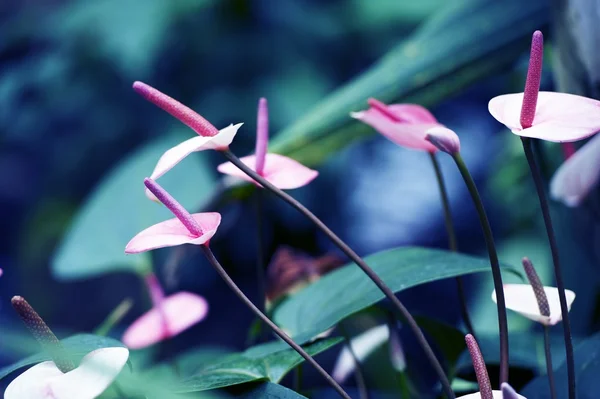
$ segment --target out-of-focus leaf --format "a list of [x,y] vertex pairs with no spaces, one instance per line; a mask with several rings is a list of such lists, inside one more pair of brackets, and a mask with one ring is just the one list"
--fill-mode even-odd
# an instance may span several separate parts
[[[120,341],[107,337],[99,336],[88,334],[79,334],[67,338],[61,341],[67,353],[77,361],[90,352],[97,349],[108,347],[125,347]],[[21,368],[42,362],[51,360],[50,356],[45,352],[41,352],[30,356],[22,360],[7,366],[0,369],[0,379],[5,377],[9,374]]]
[[[384,295],[359,267],[351,263],[328,274],[284,302],[274,313],[275,322],[300,341],[311,338],[315,334],[326,330],[345,318],[383,299]],[[489,260],[443,250],[414,247],[404,247],[379,252],[366,257],[365,261],[394,292],[399,292],[405,289],[430,282],[471,273],[490,271]],[[504,270],[520,274],[519,270],[511,266],[503,265]]]
[[[198,371],[175,387],[175,392],[195,392],[224,387],[254,381],[267,381],[278,382],[292,369],[304,360],[301,356],[291,349],[284,342],[277,341],[250,348],[244,352],[225,356],[206,364],[198,365]],[[303,347],[311,356],[320,353],[341,342],[342,338],[330,338],[317,341]]]
[[548,3],[543,0],[522,1],[510,0],[500,2],[487,0],[474,0],[459,4],[451,3],[436,14],[411,36],[400,44],[364,73],[326,98],[305,115],[289,126],[274,139],[271,148],[275,152],[289,155],[306,164],[313,165],[322,161],[331,153],[350,144],[357,139],[373,133],[373,129],[350,118],[348,112],[366,108],[366,98],[375,97],[384,101],[416,102],[428,106],[436,103],[477,81],[507,67],[519,56],[528,45],[533,31],[546,25],[549,18]]
[[[577,383],[577,399],[594,399],[598,397],[599,388],[598,379],[600,375],[600,333],[598,333],[576,345],[574,352],[575,364],[575,371]],[[537,378],[530,382],[520,393],[530,399],[540,399],[550,397],[549,386],[546,375]],[[568,398],[568,381],[566,364],[564,362],[559,366],[554,368],[554,373],[557,398]]]
[[[52,272],[56,278],[66,280],[88,278],[115,271],[134,271],[149,265],[149,254],[125,255],[124,250],[125,246],[133,236],[142,230],[154,224],[173,217],[164,207],[146,198],[144,191],[143,179],[149,176],[163,152],[185,139],[190,137],[188,129],[181,128],[180,133],[161,137],[144,145],[115,167],[99,184],[81,208],[52,261]],[[205,157],[192,156],[187,158],[166,175],[160,178],[160,183],[180,202],[189,209],[196,209],[209,198],[216,185],[214,174]]]
[[466,347],[464,336],[465,334],[452,326],[446,324],[431,318],[417,316],[415,318],[420,327],[431,337],[444,356],[451,375],[453,375],[455,371],[455,367],[458,360]]
[[239,395],[234,396],[243,399],[298,399],[307,398],[292,390],[278,384],[269,382],[266,382],[261,384],[257,387],[253,389],[238,396]]

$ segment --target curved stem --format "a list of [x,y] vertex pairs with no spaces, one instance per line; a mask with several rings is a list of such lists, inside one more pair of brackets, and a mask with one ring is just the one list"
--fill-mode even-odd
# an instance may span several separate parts
[[299,345],[294,342],[289,336],[267,317],[263,312],[259,310],[245,294],[241,290],[229,276],[215,257],[208,245],[202,245],[201,248],[209,261],[218,274],[245,305],[266,324],[283,340],[299,354],[318,371],[337,392],[345,399],[351,399],[350,397],[336,381]]
[[257,258],[256,267],[258,291],[258,298],[257,302],[259,310],[264,311],[265,307],[265,281],[264,258],[263,230],[262,223],[262,207],[262,196],[260,190],[255,191],[256,228],[257,248]]
[[347,347],[355,366],[354,373],[356,381],[360,399],[369,399],[368,391],[366,386],[366,382],[362,368],[362,365],[355,352],[350,338],[345,330],[340,323],[338,326],[343,337]]
[[[448,244],[451,251],[456,252],[458,248],[455,230],[452,218],[452,214],[449,199],[441,168],[435,153],[429,152],[429,154],[435,173],[443,209],[445,225],[448,238]],[[475,337],[474,329],[469,315],[466,296],[463,281],[461,275],[455,278],[459,299],[461,315],[468,332]]]
[[550,345],[549,326],[544,326],[544,342],[545,354],[547,373],[551,395],[551,399],[556,399],[556,393],[554,375],[553,371],[551,350]]
[[522,137],[521,139],[532,177],[534,181],[540,204],[546,229],[554,266],[554,270],[560,301],[563,324],[563,329],[565,344],[567,369],[568,375],[568,384],[569,398],[574,399],[576,396],[576,391],[575,370],[572,340],[568,307],[565,294],[565,289],[561,271],[559,255],[547,198],[544,189],[541,175],[534,158],[530,139]]
[[478,214],[486,243],[488,253],[490,261],[495,291],[496,291],[500,342],[500,384],[508,381],[509,363],[508,328],[504,293],[500,266],[492,232],[483,204],[475,183],[470,173],[459,152],[451,154],[467,186]]
[[415,335],[418,341],[439,378],[446,396],[451,399],[455,397],[443,368],[421,330],[414,319],[393,292],[369,266],[344,242],[334,233],[315,215],[291,196],[274,186],[242,162],[229,150],[222,151],[223,155],[237,167],[261,185],[282,199],[301,213],[306,217],[320,230],[345,254],[362,269],[364,273],[368,276],[394,305],[396,309],[404,319]]

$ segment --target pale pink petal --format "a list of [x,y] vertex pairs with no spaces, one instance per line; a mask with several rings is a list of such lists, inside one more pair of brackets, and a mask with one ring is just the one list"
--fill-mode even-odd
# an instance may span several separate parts
[[390,140],[398,145],[414,149],[423,150],[433,152],[437,151],[437,148],[425,139],[427,130],[443,125],[436,123],[403,123],[393,121],[371,107],[366,111],[351,113],[351,116],[371,126],[380,133]]
[[[264,168],[262,176],[272,184],[281,189],[293,189],[301,187],[307,184],[317,177],[318,172],[309,168],[290,158],[277,154],[268,153],[266,156]],[[222,173],[234,176],[261,186],[230,162],[226,162],[218,166],[217,170]],[[255,171],[256,160],[256,156],[252,155],[240,159],[242,162]]]
[[[351,340],[352,348],[360,363],[362,362],[378,348],[387,342],[389,337],[389,327],[385,324],[370,329],[362,333]],[[343,383],[350,374],[355,370],[356,364],[347,346],[345,346],[340,353],[338,357],[332,373],[333,378],[339,383]]]
[[450,129],[441,126],[437,126],[426,131],[426,140],[433,144],[436,148],[449,154],[454,154],[460,151],[460,140],[458,136],[455,132]]
[[[470,394],[461,396],[456,398],[457,399],[481,399],[481,394],[478,392]],[[503,399],[502,391],[497,390],[493,390],[492,392],[493,396],[494,399]],[[523,399],[527,399],[527,398],[517,393],[517,397]]]
[[[540,313],[533,289],[530,284],[505,284],[504,288],[506,307],[530,319],[538,322],[544,325],[554,325],[561,321],[562,317],[558,289],[555,287],[543,287],[547,297],[550,309],[550,316],[544,316]],[[575,298],[575,293],[570,290],[565,290],[565,294],[569,311]],[[496,303],[496,293],[494,289],[492,296],[492,300]]]
[[8,399],[30,399],[34,398],[45,399],[93,399],[99,396],[110,386],[125,364],[129,355],[129,351],[121,346],[112,348],[103,348],[91,352],[84,357],[78,367],[71,371],[63,374],[52,361],[44,362],[32,367],[13,380],[6,389],[4,397]]
[[438,124],[437,119],[425,108],[419,105],[415,104],[393,104],[386,106],[390,111],[400,119],[408,123],[417,124]]
[[123,342],[129,347],[133,349],[140,349],[154,344],[171,337],[175,336],[204,319],[208,312],[208,303],[204,298],[195,294],[187,292],[180,292],[165,298],[161,304],[161,309],[154,307],[139,318],[126,330],[123,336]]
[[171,219],[154,225],[137,234],[126,246],[125,252],[129,254],[134,254],[160,248],[186,244],[202,245],[210,240],[216,232],[221,220],[221,215],[218,213],[197,213],[191,215],[201,227],[204,233],[200,236],[193,236],[182,223],[176,218]]
[[523,93],[519,93],[503,95],[494,98],[488,103],[488,108],[493,117],[508,127],[514,133],[521,136],[556,142],[570,142],[585,139],[600,130],[600,101],[576,95],[552,92],[539,92],[536,111],[532,128],[522,129],[520,123],[520,115],[523,98]]
[[598,183],[600,180],[600,134],[598,134],[587,143],[578,151],[562,164],[553,177],[550,186],[550,193],[553,198],[562,202],[571,207],[577,206]]
[[33,398],[48,399],[55,398],[49,388],[49,381],[55,378],[62,376],[63,374],[51,360],[38,364],[30,368],[15,378],[7,387],[4,394],[4,399],[29,399]]
[[[232,142],[238,130],[243,125],[240,123],[235,125],[231,125],[225,128],[220,130],[218,134],[214,136],[197,136],[183,142],[168,150],[162,155],[150,177],[152,180],[156,180],[180,162],[186,157],[193,152],[213,149],[218,150],[226,149]],[[146,189],[146,196],[152,200],[156,201],[155,197],[150,191]]]
[[128,348],[117,347],[98,349],[91,352],[83,358],[79,366],[72,371],[52,380],[49,385],[56,399],[92,399],[98,397],[109,387],[119,374],[126,363],[129,356]]

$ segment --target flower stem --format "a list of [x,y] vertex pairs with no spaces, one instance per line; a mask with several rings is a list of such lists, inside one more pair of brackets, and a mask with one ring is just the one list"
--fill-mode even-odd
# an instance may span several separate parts
[[[435,173],[443,209],[445,223],[448,239],[448,244],[451,251],[456,252],[458,248],[454,225],[453,225],[451,209],[446,187],[443,176],[442,171],[435,153],[429,152],[430,157]],[[468,332],[475,337],[474,329],[469,315],[466,296],[462,277],[458,276],[455,280],[456,282],[462,317]]]
[[355,377],[360,399],[369,399],[368,388],[367,390],[366,382],[362,368],[362,365],[355,352],[350,338],[347,333],[343,327],[340,322],[338,326],[340,330],[341,334],[344,339],[346,345],[354,363],[354,375]]
[[239,160],[239,158],[229,150],[226,150],[221,153],[237,167],[265,188],[282,199],[305,216],[320,230],[345,254],[355,263],[360,267],[394,305],[405,320],[415,335],[418,341],[439,378],[446,396],[451,399],[455,397],[443,368],[421,330],[414,319],[409,312],[391,290],[371,268],[344,242],[332,231],[315,215],[291,196],[276,187],[269,182]]
[[302,389],[303,371],[303,363],[301,363],[295,368],[294,379],[294,390],[299,393],[301,393]]
[[352,399],[343,389],[302,347],[297,344],[282,330],[266,316],[263,312],[259,310],[245,294],[241,290],[230,277],[215,257],[208,245],[202,245],[201,248],[209,261],[219,275],[244,304],[257,316],[266,324],[284,341],[290,346],[317,370],[338,393],[345,399]]
[[508,328],[507,317],[501,272],[497,253],[491,228],[480,196],[475,183],[470,173],[459,152],[455,152],[452,156],[462,176],[469,191],[478,214],[486,243],[492,271],[493,280],[497,298],[497,308],[499,328],[500,346],[500,384],[508,381],[509,361]]
[[263,312],[265,308],[265,282],[264,259],[263,228],[262,224],[263,208],[263,200],[261,191],[258,189],[255,193],[255,202],[256,224],[257,252],[256,268],[258,291],[257,307]]
[[561,272],[559,254],[553,227],[547,198],[544,189],[541,175],[533,156],[531,139],[523,137],[521,139],[525,153],[536,188],[542,212],[552,256],[562,315],[568,377],[568,390],[570,399],[575,399],[576,395],[575,367],[574,362],[573,348],[569,315],[569,311],[566,299],[564,283]]
[[551,399],[556,399],[556,393],[554,375],[553,371],[551,350],[550,345],[549,326],[544,326],[544,343],[547,372],[549,383],[551,395]]
[[118,324],[129,311],[133,305],[133,300],[130,298],[125,298],[106,318],[94,331],[94,335],[105,336],[111,331],[114,326]]

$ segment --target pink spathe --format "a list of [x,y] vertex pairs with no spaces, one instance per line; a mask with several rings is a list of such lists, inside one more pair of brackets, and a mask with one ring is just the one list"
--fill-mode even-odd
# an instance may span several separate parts
[[[461,396],[456,398],[457,399],[480,399],[482,398],[481,393],[477,392],[470,394]],[[493,399],[506,399],[503,395],[502,391],[498,390],[493,390],[492,393]],[[516,398],[521,399],[527,399],[527,398],[519,394],[517,394]]]
[[426,131],[426,140],[433,144],[438,150],[445,152],[451,155],[460,152],[460,140],[458,136],[455,132],[450,129],[444,127],[438,126],[430,129]]
[[101,395],[112,383],[120,373],[129,356],[128,349],[121,347],[96,349],[84,357],[76,369],[63,374],[51,360],[35,365],[21,374],[10,383],[4,394],[5,399],[93,399]]
[[125,332],[122,339],[127,346],[132,349],[140,349],[154,344],[177,335],[201,321],[206,317],[209,307],[207,301],[202,297],[192,293],[186,292],[179,292],[163,299],[150,310],[135,321]]
[[397,104],[387,105],[375,99],[369,99],[370,108],[364,111],[350,113],[350,115],[354,118],[359,120],[369,125],[391,141],[401,146],[409,148],[431,152],[437,151],[437,149],[433,144],[426,140],[427,131],[432,128],[437,127],[443,127],[428,110],[421,106],[413,104]]
[[600,101],[571,94],[541,91],[538,95],[536,111],[531,127],[523,129],[520,123],[520,116],[523,99],[523,93],[501,95],[490,100],[488,108],[492,116],[511,130],[514,134],[525,137],[541,139],[554,142],[571,142],[581,140],[593,135],[600,130]]
[[[554,325],[558,323],[562,320],[562,316],[558,289],[555,287],[543,287],[545,293],[547,298],[550,311],[550,316],[545,316],[541,314],[533,288],[530,284],[505,284],[503,288],[505,296],[506,308],[515,311],[523,316],[532,320],[548,326]],[[572,290],[565,290],[565,294],[567,302],[567,308],[570,310],[576,295]],[[492,300],[496,303],[496,293],[494,289],[492,296]]]
[[[276,187],[282,189],[293,189],[301,187],[309,183],[318,176],[318,172],[309,168],[290,158],[277,154],[266,154],[264,164],[264,169],[260,175]],[[218,166],[217,170],[222,173],[234,176],[253,183],[259,186],[260,185],[230,162],[226,162]],[[256,164],[256,155],[245,156],[239,159],[250,168],[254,169]]]
[[175,246],[185,244],[204,245],[213,237],[216,232],[221,221],[221,215],[218,213],[197,213],[191,215],[195,221],[201,226],[203,233],[200,235],[194,235],[187,229],[179,219],[175,218],[156,224],[144,230],[136,235],[127,245],[125,249],[125,253],[132,254],[139,253],[159,248]]
[[600,135],[597,135],[577,151],[560,166],[552,178],[550,186],[550,193],[553,199],[560,201],[568,206],[573,207],[578,206],[586,197],[591,190],[598,185],[600,178]]
[[[243,163],[259,175],[264,178],[279,189],[293,189],[301,187],[309,183],[318,176],[318,172],[306,167],[300,163],[290,158],[277,154],[268,153],[268,107],[266,98],[261,98],[259,102],[257,116],[257,129],[255,155],[252,155],[240,158]],[[230,162],[226,162],[218,166],[218,171],[224,174],[231,175],[255,184],[260,187],[261,185]]]

